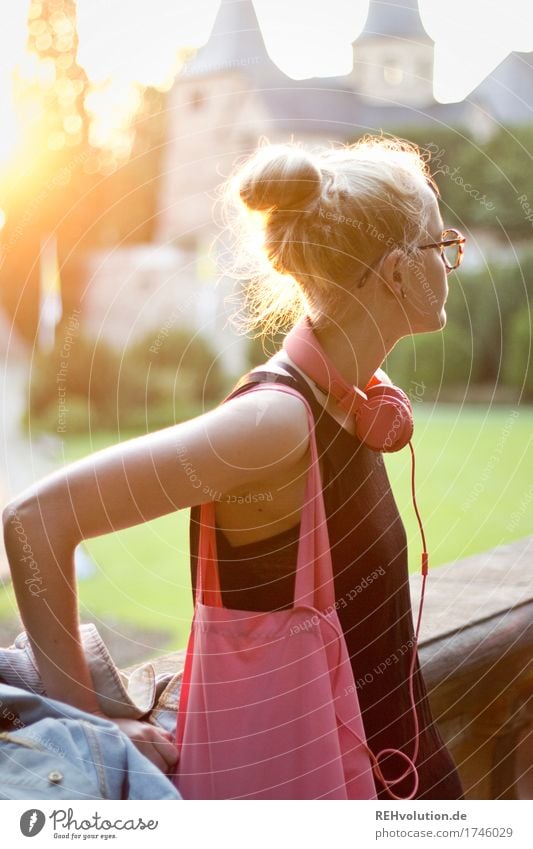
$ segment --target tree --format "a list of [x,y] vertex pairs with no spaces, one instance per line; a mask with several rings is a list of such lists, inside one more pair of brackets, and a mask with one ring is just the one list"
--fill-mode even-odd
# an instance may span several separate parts
[[[91,135],[94,119],[89,108],[93,88],[77,58],[76,0],[32,0],[28,17],[28,57],[15,78],[19,124],[24,132],[21,145],[0,190],[0,205],[7,213],[0,270],[0,284],[5,305],[24,335],[33,341],[38,319],[39,293],[39,262],[42,240],[52,233],[57,235],[64,313],[79,303],[84,276],[81,258],[87,249],[127,241],[148,241],[152,237],[156,197],[156,183],[165,131],[164,93],[153,88],[139,88],[139,108],[133,128],[134,142],[129,155],[100,147]],[[182,59],[189,58],[192,51],[182,50]]]
[[89,82],[83,70],[77,63],[76,7],[74,0],[34,0],[30,4],[28,19],[27,57],[25,63],[16,71],[15,88],[19,123],[22,130],[21,143],[2,188],[2,205],[7,214],[3,236],[4,248],[0,273],[4,301],[25,336],[33,338],[38,317],[39,261],[42,240],[52,233],[57,233],[61,263],[80,234],[80,200],[87,190],[94,161],[88,142],[88,118],[84,104]]

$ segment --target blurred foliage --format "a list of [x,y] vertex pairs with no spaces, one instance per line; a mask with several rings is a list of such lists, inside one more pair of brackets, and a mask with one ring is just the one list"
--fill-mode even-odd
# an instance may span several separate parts
[[[485,386],[489,392],[497,388],[514,389],[517,398],[533,402],[533,378],[531,366],[531,302],[533,295],[533,253],[529,247],[522,251],[513,265],[493,263],[475,272],[457,271],[449,277],[450,293],[446,308],[448,319],[444,334],[428,334],[400,341],[388,358],[385,365],[391,375],[400,385],[409,386],[410,381],[422,381],[433,390],[455,388],[462,392],[466,386]],[[528,208],[518,199],[525,194],[533,207],[533,191],[527,192],[525,181],[529,173],[533,146],[533,125],[501,127],[481,145],[463,128],[435,127],[396,129],[395,134],[411,141],[430,153],[429,164],[441,192],[440,206],[446,223],[464,229],[482,228],[493,232],[494,239],[507,247],[510,240],[531,241],[533,222],[527,218]]]
[[262,364],[277,352],[282,344],[285,333],[277,333],[264,336],[260,335],[249,339],[249,343],[247,349],[247,359],[245,369],[250,370]]
[[152,241],[155,227],[158,193],[158,181],[162,166],[161,157],[166,134],[165,94],[153,88],[145,88],[142,97],[142,104],[133,124],[134,140],[129,158],[115,163],[113,167],[96,176],[83,202],[84,221],[82,230],[84,247],[100,247]]
[[28,32],[29,70],[15,77],[15,93],[21,129],[18,149],[0,184],[0,204],[7,217],[2,233],[3,253],[0,263],[0,287],[3,304],[26,339],[33,341],[38,320],[39,298],[39,258],[42,239],[54,232],[57,238],[64,302],[79,300],[79,287],[85,283],[78,273],[81,253],[91,248],[133,242],[146,242],[152,240],[157,198],[156,184],[160,170],[160,155],[166,132],[165,94],[153,88],[139,89],[140,105],[132,125],[133,144],[128,154],[98,147],[91,140],[91,116],[87,108],[87,99],[91,92],[91,84],[77,58],[76,0],[31,0],[28,12]]
[[530,307],[522,307],[512,317],[509,327],[509,340],[503,366],[503,378],[505,383],[520,390],[524,389],[524,395],[528,400],[533,400],[533,369],[531,352],[532,344],[532,316]]
[[[483,143],[476,141],[471,132],[464,128],[452,128],[443,126],[399,127],[391,132],[414,143],[431,154],[429,165],[435,177],[442,199],[441,209],[446,220],[452,216],[457,224],[470,228],[480,227],[494,230],[497,238],[504,239],[506,233],[510,238],[531,237],[533,224],[527,217],[518,198],[528,191],[531,181],[524,185],[531,171],[531,158],[533,150],[533,124],[501,127]],[[533,190],[529,189],[528,203],[533,207]],[[454,221],[450,221],[448,226],[454,226]]]
[[27,59],[25,68],[14,72],[14,88],[20,136],[11,166],[2,177],[1,196],[2,205],[7,214],[7,224],[14,228],[31,210],[31,222],[25,222],[27,229],[41,235],[58,230],[58,235],[72,238],[75,214],[65,219],[65,214],[86,189],[89,176],[86,166],[88,157],[96,153],[88,144],[89,118],[85,106],[89,84],[85,71],[77,62],[76,0],[30,0],[28,11]]
[[424,383],[434,395],[444,388],[463,393],[468,386],[485,386],[489,393],[496,389],[510,388],[519,400],[533,402],[533,377],[531,365],[531,327],[533,292],[533,251],[530,250],[521,257],[520,262],[513,266],[493,265],[475,272],[455,272],[449,277],[450,289],[446,306],[447,322],[444,332],[419,335],[401,340],[387,358],[384,367],[395,382],[406,388],[413,382]]
[[[64,359],[62,336],[60,327],[56,335],[56,346],[50,353],[37,353],[32,365],[28,408],[24,417],[24,426],[50,431],[76,433],[103,430],[131,430],[152,431],[194,417],[221,400],[231,387],[221,372],[215,353],[203,338],[179,329],[169,332],[154,350],[153,334],[139,341],[120,353],[102,340],[94,341],[79,335],[72,344],[68,358]],[[62,419],[60,408],[61,401],[67,406]]]
[[154,183],[159,164],[159,152],[165,136],[165,93],[152,88],[139,88],[140,104],[131,129],[133,144],[129,152],[97,147],[91,136],[92,117],[87,106],[93,87],[76,59],[78,40],[76,25],[76,5],[74,0],[32,0],[29,7],[27,44],[34,72],[16,76],[16,100],[22,125],[20,147],[14,166],[2,180],[1,198],[9,227],[16,228],[31,204],[31,230],[41,235],[56,232],[65,257],[74,249],[114,244],[130,240],[145,241],[150,239],[156,193]]
[[33,340],[38,319],[39,291],[39,258],[42,239],[55,231],[62,256],[69,252],[80,231],[78,199],[84,196],[91,178],[86,169],[87,161],[91,149],[88,143],[88,117],[83,102],[89,85],[85,73],[76,60],[78,41],[76,26],[76,6],[74,0],[31,0],[28,6],[27,68],[21,72],[17,71],[13,79],[20,135],[16,153],[3,174],[0,189],[0,204],[7,217],[2,233],[3,255],[0,264],[0,282],[3,302],[18,328],[28,339]]

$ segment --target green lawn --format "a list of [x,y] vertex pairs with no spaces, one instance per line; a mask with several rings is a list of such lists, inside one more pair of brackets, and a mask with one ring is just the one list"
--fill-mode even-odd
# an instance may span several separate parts
[[[463,406],[440,404],[432,409],[430,404],[414,403],[415,431],[413,442],[416,454],[416,497],[425,530],[431,565],[435,566],[460,559],[533,533],[533,407],[495,407],[489,411],[482,406]],[[420,535],[412,502],[410,481],[411,465],[409,449],[393,455],[386,455],[386,463],[392,487],[408,533],[410,571],[419,569],[421,548]]]
[[[533,406],[519,409],[498,407],[488,412],[485,407],[414,404],[417,500],[424,524],[432,567],[456,560],[523,536],[533,533]],[[110,535],[87,541],[86,546],[99,568],[96,576],[79,582],[80,611],[84,620],[97,621],[98,617],[112,616],[128,622],[168,631],[172,636],[168,647],[185,646],[192,612],[188,554],[188,509],[178,513]],[[408,533],[411,571],[419,571],[421,543],[411,498],[410,478],[411,470],[409,449],[385,457],[395,497]],[[65,461],[70,461],[117,441],[111,434],[89,438],[69,438],[65,443]],[[0,617],[13,614],[15,600],[9,587],[0,592]]]

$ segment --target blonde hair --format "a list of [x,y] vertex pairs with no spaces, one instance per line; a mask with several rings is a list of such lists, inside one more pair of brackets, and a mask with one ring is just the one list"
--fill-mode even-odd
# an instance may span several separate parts
[[365,135],[354,144],[306,150],[299,143],[271,144],[264,138],[253,155],[238,165],[223,189],[224,220],[233,240],[228,249],[232,259],[230,274],[246,282],[241,310],[232,316],[247,331],[259,327],[262,333],[275,332],[294,322],[305,312],[310,313],[318,326],[333,317],[336,321],[357,294],[357,284],[364,284],[364,275],[389,249],[400,248],[408,254],[414,254],[429,215],[429,204],[421,186],[429,184],[438,198],[438,189],[431,176],[427,160],[416,145],[396,137]]

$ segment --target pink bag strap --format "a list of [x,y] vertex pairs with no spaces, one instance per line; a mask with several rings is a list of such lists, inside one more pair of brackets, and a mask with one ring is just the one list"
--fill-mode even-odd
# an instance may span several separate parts
[[[306,605],[321,609],[325,609],[335,604],[335,592],[327,522],[317,451],[314,417],[309,403],[297,390],[279,383],[263,383],[246,391],[253,392],[268,388],[292,394],[304,401],[307,409],[311,459],[306,481],[305,495],[301,515],[294,599],[294,605]],[[211,606],[223,607],[220,590],[215,529],[216,525],[214,501],[200,504],[198,558],[195,600]]]

